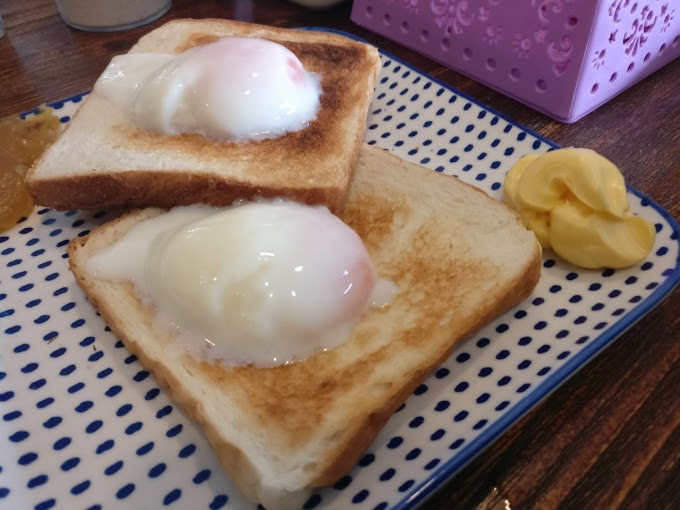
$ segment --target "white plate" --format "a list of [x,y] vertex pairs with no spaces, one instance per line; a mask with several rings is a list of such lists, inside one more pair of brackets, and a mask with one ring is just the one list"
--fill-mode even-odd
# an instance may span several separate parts
[[[72,237],[81,236],[110,217],[109,213],[57,212],[41,208],[0,239],[0,508],[72,509],[163,508],[256,508],[243,500],[219,466],[205,438],[106,327],[87,302],[67,268],[66,245]],[[678,283],[679,226],[668,214],[633,189],[628,196],[634,211],[657,225],[657,242],[647,261],[630,269],[615,271],[582,271],[545,254],[543,276],[532,296],[463,344],[415,393],[392,418],[355,469],[335,485],[314,495],[305,508],[375,510],[412,508],[506,430],[515,421],[654,306]],[[500,198],[503,177],[514,161],[526,153],[547,151],[555,145],[393,57],[383,54],[383,69],[371,108],[366,140],[437,171],[456,176]],[[79,96],[53,104],[66,123],[83,97]]]

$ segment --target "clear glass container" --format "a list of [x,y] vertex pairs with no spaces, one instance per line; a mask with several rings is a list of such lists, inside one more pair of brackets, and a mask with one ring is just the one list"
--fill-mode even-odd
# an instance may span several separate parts
[[56,0],[57,7],[61,16],[65,23],[72,27],[80,30],[105,32],[129,29],[149,23],[158,19],[168,11],[172,4],[172,0]]

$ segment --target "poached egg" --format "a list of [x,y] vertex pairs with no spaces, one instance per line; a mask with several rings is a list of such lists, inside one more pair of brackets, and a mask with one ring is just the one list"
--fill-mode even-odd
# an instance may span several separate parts
[[309,206],[280,200],[265,202],[252,202],[221,209],[204,206],[179,207],[135,225],[119,241],[91,258],[87,269],[97,278],[112,280],[132,280],[144,303],[156,309],[156,323],[173,334],[185,348],[200,357],[219,360],[230,365],[274,366],[304,359],[318,352],[334,348],[349,338],[351,331],[367,308],[387,306],[398,290],[394,283],[379,278],[360,237],[324,206]]
[[306,71],[297,56],[282,45],[263,39],[243,37],[227,37],[208,44],[194,47],[177,56],[152,53],[133,53],[114,57],[95,85],[94,92],[123,109],[131,122],[140,128],[167,135],[177,135],[183,133],[198,133],[207,137],[235,141],[261,140],[303,129],[316,118],[320,103],[321,87],[319,75]]

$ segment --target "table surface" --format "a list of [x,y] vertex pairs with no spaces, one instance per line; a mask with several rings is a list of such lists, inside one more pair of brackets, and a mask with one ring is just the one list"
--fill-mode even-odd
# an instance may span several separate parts
[[[422,509],[617,508],[675,508],[680,482],[680,293],[677,288],[669,297],[526,416],[422,505]],[[141,35],[172,18],[222,17],[286,27],[305,26],[332,27],[351,32],[396,55],[560,145],[590,147],[618,163],[628,183],[654,199],[677,219],[680,213],[680,58],[665,67],[575,124],[561,124],[458,73],[357,26],[349,20],[351,3],[326,11],[311,11],[282,0],[176,0],[170,12],[154,24],[123,32],[96,34],[72,30],[62,23],[52,0],[0,0],[0,11],[7,33],[0,41],[0,117],[90,89],[113,55],[126,52]]]

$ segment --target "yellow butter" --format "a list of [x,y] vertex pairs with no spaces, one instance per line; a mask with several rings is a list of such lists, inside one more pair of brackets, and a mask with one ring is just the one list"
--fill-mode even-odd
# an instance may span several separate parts
[[525,225],[534,232],[543,248],[551,248],[560,256],[575,265],[586,268],[618,268],[630,266],[644,259],[652,249],[655,238],[655,228],[648,221],[631,213],[627,199],[624,179],[616,166],[604,157],[589,149],[567,148],[552,151],[542,155],[527,155],[520,159],[507,174],[504,186],[504,199],[509,206],[518,211]]

